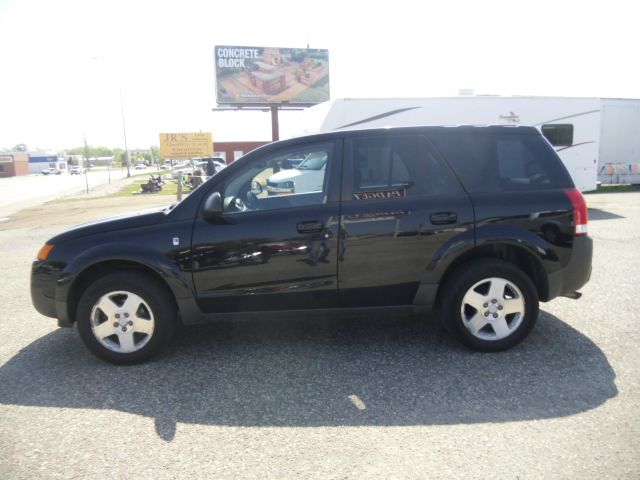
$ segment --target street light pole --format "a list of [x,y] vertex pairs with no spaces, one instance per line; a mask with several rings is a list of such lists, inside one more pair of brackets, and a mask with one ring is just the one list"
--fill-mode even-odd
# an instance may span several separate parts
[[[123,133],[125,148],[125,161],[127,169],[127,177],[130,177],[130,166],[129,153],[127,144],[126,131],[124,108],[123,96],[122,87],[122,83],[119,69],[117,69],[118,81],[119,90],[121,107],[121,113],[122,121]],[[100,57],[95,56],[90,59],[95,60],[100,60]],[[109,174],[110,177],[110,171]]]
[[121,107],[121,111],[123,131],[125,150],[125,159],[127,170],[127,177],[130,177],[130,165],[129,154],[127,144],[126,129],[124,111],[123,97],[121,80],[118,72],[119,87]]
[[85,166],[84,171],[85,175],[86,191],[87,195],[89,193],[88,180],[88,147],[86,139],[86,134],[84,137],[84,150]]

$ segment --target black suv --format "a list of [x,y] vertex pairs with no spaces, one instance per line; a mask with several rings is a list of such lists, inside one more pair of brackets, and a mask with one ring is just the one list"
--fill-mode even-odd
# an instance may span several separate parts
[[[579,297],[578,289],[590,279],[592,243],[587,234],[587,206],[555,152],[535,128],[525,127],[417,127],[335,132],[273,143],[250,153],[218,173],[180,203],[166,208],[107,219],[79,226],[48,240],[32,267],[31,292],[34,305],[41,314],[58,318],[59,326],[77,324],[80,335],[91,352],[113,363],[128,364],[143,361],[160,351],[171,338],[178,323],[189,324],[246,312],[322,310],[397,307],[434,309],[463,343],[474,349],[496,351],[512,347],[528,335],[538,317],[538,303],[558,296]],[[273,175],[287,178],[292,187],[283,192],[268,192],[264,187]],[[310,158],[321,167],[307,170],[291,159]]]

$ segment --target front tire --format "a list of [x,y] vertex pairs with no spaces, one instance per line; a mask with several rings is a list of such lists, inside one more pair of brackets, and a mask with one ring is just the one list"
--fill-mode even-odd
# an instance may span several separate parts
[[125,365],[140,363],[152,358],[165,348],[173,336],[176,325],[176,308],[166,287],[151,276],[139,273],[129,273],[119,272],[107,275],[97,280],[88,287],[81,297],[76,312],[76,319],[81,338],[89,350],[100,358],[114,364]]
[[439,313],[450,328],[464,345],[475,350],[492,352],[506,350],[518,344],[530,333],[538,317],[539,305],[537,290],[528,276],[513,264],[497,259],[483,259],[455,271],[445,285]]

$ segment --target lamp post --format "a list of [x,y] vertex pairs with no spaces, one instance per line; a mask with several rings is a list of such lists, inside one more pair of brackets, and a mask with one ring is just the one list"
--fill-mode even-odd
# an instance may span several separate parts
[[[122,87],[122,83],[120,74],[119,69],[117,73],[118,79],[118,83],[120,99],[121,113],[123,133],[125,150],[125,161],[127,169],[127,177],[131,177],[130,170],[130,164],[129,153],[127,143],[126,129],[124,109],[123,92]],[[100,60],[100,57],[95,56],[91,59],[96,61]]]
[[88,180],[88,168],[89,164],[88,163],[88,147],[86,139],[86,134],[84,137],[84,157],[85,161],[84,170],[86,187],[86,191],[87,195],[89,193]]
[[130,166],[129,153],[127,143],[126,130],[124,110],[124,106],[122,90],[122,85],[119,72],[118,74],[119,90],[120,96],[121,110],[123,133],[124,138],[125,154],[125,159],[127,170],[127,177],[130,177]]

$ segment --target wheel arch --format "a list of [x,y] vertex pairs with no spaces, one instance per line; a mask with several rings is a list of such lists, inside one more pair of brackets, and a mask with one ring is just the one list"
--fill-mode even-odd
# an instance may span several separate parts
[[525,247],[504,242],[498,242],[494,243],[486,244],[474,248],[463,253],[449,264],[439,283],[438,290],[436,296],[436,304],[439,305],[444,291],[449,280],[458,269],[466,268],[465,265],[477,260],[495,258],[508,262],[514,265],[522,271],[530,278],[536,289],[539,298],[543,301],[547,301],[549,297],[549,287],[548,278],[541,260],[533,253]]
[[109,259],[92,264],[88,266],[75,276],[69,287],[66,305],[67,309],[67,317],[70,323],[74,323],[78,304],[83,294],[90,285],[97,279],[109,274],[123,271],[145,275],[154,280],[163,288],[179,314],[179,307],[174,293],[161,273],[146,264],[132,260],[123,260]]

